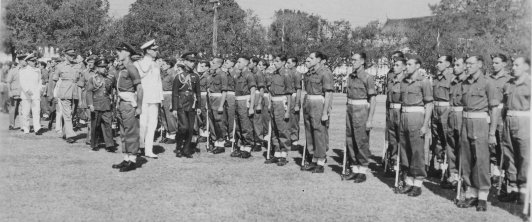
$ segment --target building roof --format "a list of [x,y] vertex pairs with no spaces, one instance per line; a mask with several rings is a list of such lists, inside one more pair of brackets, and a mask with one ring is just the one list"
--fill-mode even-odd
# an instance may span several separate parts
[[396,33],[403,33],[407,32],[413,28],[415,26],[424,22],[426,22],[433,18],[433,16],[426,16],[424,17],[409,18],[403,19],[387,19],[382,28],[382,31],[385,33],[395,32]]

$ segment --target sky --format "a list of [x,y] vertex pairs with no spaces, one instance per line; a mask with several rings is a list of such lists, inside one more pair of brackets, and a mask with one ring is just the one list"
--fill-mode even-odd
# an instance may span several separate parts
[[[295,9],[318,15],[325,19],[331,21],[344,19],[349,21],[353,27],[360,26],[364,26],[371,21],[376,20],[381,20],[403,18],[419,17],[431,15],[428,4],[435,4],[441,0],[235,0],[244,10],[251,9],[258,15],[264,25],[267,26],[273,21],[273,15],[276,10],[283,9]],[[110,0],[110,15],[117,17],[121,17],[128,13],[129,7],[135,0]]]

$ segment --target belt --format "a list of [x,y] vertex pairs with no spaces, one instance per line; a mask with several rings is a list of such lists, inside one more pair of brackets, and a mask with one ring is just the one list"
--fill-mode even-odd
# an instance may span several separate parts
[[173,91],[163,91],[163,95],[173,94],[172,93]]
[[297,93],[293,93],[292,96],[294,99],[297,95]]
[[270,94],[265,92],[263,95],[265,97],[270,96]]
[[504,104],[502,103],[497,106],[498,109],[502,109],[504,106]]
[[489,118],[488,114],[486,113],[488,112],[463,112],[462,116],[465,118]]
[[508,115],[506,116],[521,117],[526,117],[530,116],[530,112],[528,111],[522,111],[508,110],[506,114]]
[[446,101],[435,101],[433,102],[435,106],[439,106],[444,107],[450,106],[450,103]]
[[388,108],[393,109],[400,109],[402,105],[403,104],[397,103],[390,103],[389,105],[391,106]]
[[320,95],[308,95],[307,93],[307,99],[314,100],[324,100],[324,96]]
[[462,112],[463,110],[463,106],[452,106],[451,109],[456,112]]
[[222,93],[210,93],[208,94],[212,97],[221,97],[222,95]]
[[425,112],[425,108],[422,106],[403,106],[401,110],[401,111],[406,113],[413,112],[420,112],[424,113]]
[[238,101],[245,100],[249,100],[250,99],[250,95],[244,95],[240,96],[236,96],[236,100]]
[[370,104],[366,101],[368,100],[362,99],[348,99],[347,103],[350,105],[364,105],[366,106]]
[[201,96],[206,96],[207,94],[207,92],[201,92]]
[[226,91],[226,94],[229,95],[235,95],[235,92],[233,91]]
[[282,95],[283,96],[272,96],[271,99],[273,101],[284,101],[286,100],[286,96]]

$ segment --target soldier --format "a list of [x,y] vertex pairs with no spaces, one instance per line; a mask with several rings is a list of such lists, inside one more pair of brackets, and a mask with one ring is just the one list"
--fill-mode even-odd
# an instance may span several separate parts
[[160,67],[155,61],[158,53],[157,48],[159,47],[155,44],[155,40],[150,40],[141,46],[144,55],[142,59],[138,60],[134,64],[138,71],[141,78],[143,88],[142,111],[143,111],[140,117],[140,148],[144,147],[144,156],[153,159],[158,159],[157,155],[153,153],[153,148],[154,136],[157,125],[159,106],[163,99],[161,76],[160,75]]
[[433,87],[434,107],[432,119],[432,142],[431,147],[434,166],[435,168],[436,163],[440,163],[440,169],[442,169],[441,164],[445,161],[444,154],[448,149],[448,146],[446,137],[448,133],[448,124],[449,114],[451,110],[449,100],[450,102],[450,87],[453,76],[452,63],[452,57],[448,55],[440,57],[436,65],[438,71],[433,81]]
[[54,79],[54,75],[57,65],[57,64],[61,62],[60,58],[56,57],[53,57],[50,64],[49,78],[47,82],[46,91],[45,95],[49,106],[50,107],[49,112],[49,118],[50,120],[48,124],[48,130],[52,130],[52,123],[56,121],[56,132],[60,132],[61,127],[61,123],[60,118],[61,120],[60,110],[56,109],[58,108],[58,101],[56,97],[54,95],[54,91],[56,84],[56,82],[52,79]]
[[298,59],[295,57],[291,57],[287,59],[286,67],[288,74],[291,76],[293,84],[292,84],[295,91],[296,92],[292,94],[291,99],[292,99],[290,109],[290,119],[288,128],[290,132],[290,138],[292,146],[292,149],[299,147],[299,133],[300,129],[299,125],[300,117],[301,91],[302,93],[302,74],[296,70],[298,63]]
[[236,116],[235,137],[240,141],[241,147],[234,150],[230,157],[236,157],[247,158],[251,157],[251,149],[254,144],[253,129],[253,115],[255,112],[254,108],[256,84],[254,75],[248,68],[250,58],[246,56],[240,56],[237,61],[237,64],[234,66],[236,75],[234,77],[235,82]]
[[270,141],[274,150],[274,156],[266,160],[265,164],[275,163],[279,166],[285,166],[288,162],[286,158],[291,145],[289,124],[290,116],[290,112],[289,108],[292,100],[291,97],[294,91],[293,86],[293,80],[291,75],[285,69],[287,58],[283,55],[279,55],[274,58],[274,64],[275,70],[267,80],[266,85],[271,97],[271,103],[269,104],[269,108],[271,116],[271,136]]
[[264,98],[263,100],[264,94],[266,81],[262,70],[257,67],[260,60],[256,57],[252,57],[248,67],[253,74],[254,74],[254,78],[256,83],[255,100],[254,105],[255,113],[253,116],[253,124],[254,144],[251,151],[257,152],[262,150],[262,146],[264,139],[264,129],[268,127],[263,127],[263,115],[262,111],[264,106]]
[[[223,121],[224,115],[224,106],[228,89],[229,91],[228,75],[224,73],[221,69],[223,63],[223,59],[216,57],[211,60],[211,75],[207,80],[209,96],[209,104],[208,102],[210,113],[208,115],[212,124],[211,133],[211,140],[214,144],[214,148],[210,151],[214,154],[222,153],[225,152],[225,147],[224,140],[227,136],[227,128]],[[211,146],[209,143],[209,147]]]
[[173,142],[171,138],[175,141],[175,137],[177,132],[178,124],[177,118],[172,114],[172,95],[174,80],[177,75],[177,71],[173,68],[175,64],[172,60],[164,60],[161,67],[163,98],[160,115],[158,116],[161,118],[161,122],[164,128],[164,132],[162,134],[162,138],[159,143],[171,143]]
[[73,125],[72,120],[73,112],[76,108],[79,99],[79,94],[78,87],[82,87],[84,82],[84,76],[82,75],[83,67],[81,63],[77,62],[76,58],[77,54],[74,49],[66,49],[64,55],[66,61],[58,65],[57,66],[55,71],[53,80],[57,82],[56,86],[57,90],[58,103],[61,109],[62,117],[64,121],[63,130],[62,134],[68,143],[73,143],[77,140],[74,138],[78,135],[73,131]]
[[17,57],[19,64],[15,66],[9,71],[7,76],[6,81],[8,87],[9,105],[9,119],[10,121],[9,130],[16,130],[15,125],[17,116],[19,115],[21,98],[20,99],[21,90],[20,85],[19,70],[26,66],[26,61],[22,60],[28,55],[18,55]]
[[48,82],[50,74],[49,69],[47,69],[47,63],[42,61],[38,63],[38,68],[40,69],[41,75],[40,97],[40,102],[41,112],[44,119],[49,119],[50,107],[46,98],[46,89]]
[[269,68],[269,63],[263,59],[258,62],[257,67],[256,79],[258,87],[264,86],[263,91],[262,104],[257,105],[256,110],[256,114],[260,109],[260,116],[261,116],[257,122],[254,122],[254,127],[260,126],[262,129],[262,135],[263,141],[270,141],[271,138],[267,138],[270,129],[268,128],[271,117],[270,112],[267,108],[271,106],[270,103],[270,95],[268,87],[265,85],[269,82],[271,82],[271,75],[267,71],[268,66]]
[[[484,60],[481,56],[473,56],[467,59],[466,64],[468,75],[467,79],[463,81],[461,89],[462,95],[462,103],[464,107],[463,116],[463,124],[460,139],[460,148],[462,175],[466,188],[465,199],[456,203],[459,208],[476,207],[477,211],[487,211],[487,198],[489,193],[490,183],[489,169],[490,153],[487,147],[496,145],[495,131],[497,126],[497,120],[499,109],[496,109],[500,102],[500,98],[497,98],[497,90],[492,82],[482,72],[482,68]],[[487,114],[490,110],[490,115]]]
[[427,175],[425,168],[425,158],[424,139],[428,139],[429,123],[433,107],[433,96],[432,87],[428,79],[422,76],[419,71],[422,62],[416,58],[412,58],[407,61],[406,74],[403,79],[400,86],[402,107],[401,108],[400,133],[400,144],[401,148],[399,153],[402,166],[407,169],[406,176],[404,183],[407,184],[397,193],[406,194],[413,197],[421,195],[421,187],[424,179]]
[[[333,87],[332,71],[321,62],[327,57],[320,52],[316,51],[311,53],[308,58],[309,71],[304,78],[304,84],[307,94],[304,100],[304,118],[306,137],[306,146],[309,152],[312,151],[313,155],[310,165],[305,163],[301,170],[308,171],[315,173],[323,173],[326,160],[326,153],[328,150],[328,129]],[[304,156],[303,161],[307,158]]]
[[502,145],[504,157],[504,162],[507,168],[506,175],[508,182],[506,195],[499,196],[500,202],[514,202],[523,203],[525,200],[527,177],[529,168],[530,148],[530,98],[531,90],[530,67],[530,58],[518,57],[513,64],[512,78],[504,85],[503,92],[504,97],[503,102],[506,115],[504,125],[502,139]]
[[105,142],[106,150],[110,152],[114,152],[115,143],[113,137],[111,126],[112,112],[113,105],[111,99],[112,90],[115,88],[115,80],[114,76],[109,75],[107,70],[108,62],[104,59],[100,59],[94,63],[95,67],[92,71],[94,75],[90,76],[87,82],[86,95],[87,105],[91,113],[90,117],[91,117],[90,123],[91,123],[90,131],[91,137],[90,145],[93,151],[99,151],[98,142],[98,130],[100,128]]
[[[95,65],[96,60],[98,56],[92,55],[87,57],[85,61],[87,65],[86,69],[83,71],[84,79],[85,80],[83,84],[84,87],[81,92],[81,99],[80,97],[78,108],[82,114],[80,119],[84,121],[87,120],[87,131],[86,144],[94,148],[91,141],[92,134],[91,126],[92,128],[91,119],[91,111],[88,106],[87,97],[88,90],[87,88],[88,82],[93,76],[97,75]],[[98,133],[98,130],[94,131]]]
[[[502,118],[502,111],[503,105],[504,104],[500,103],[498,108],[499,110],[498,114],[497,127],[495,134],[497,141],[497,145],[490,148],[490,155],[492,184],[497,186],[502,178],[501,166],[504,166],[501,163],[503,155],[501,148],[501,142],[502,134],[504,127],[504,122]],[[503,90],[504,84],[508,82],[511,77],[506,69],[507,65],[508,58],[503,54],[499,53],[491,56],[493,64],[493,71],[488,79],[493,82],[493,84],[497,90],[497,98],[503,99]]]
[[122,65],[118,71],[117,85],[118,103],[117,107],[118,111],[117,113],[120,120],[121,124],[122,150],[125,155],[124,159],[121,163],[112,165],[112,168],[119,169],[121,173],[133,170],[137,168],[136,160],[139,149],[140,136],[139,131],[139,122],[138,118],[142,111],[143,88],[141,82],[141,78],[130,57],[136,54],[135,48],[127,43],[122,43],[116,48],[118,59]]
[[207,130],[208,113],[207,112],[207,96],[208,84],[209,86],[208,80],[211,76],[210,65],[210,61],[203,60],[198,63],[197,70],[199,74],[200,90],[200,99],[197,104],[200,106],[201,112],[201,117],[202,123],[200,127],[200,137],[199,142],[206,142],[207,136],[209,136],[209,132],[205,131]]
[[392,69],[393,73],[389,75],[389,78],[387,79],[386,92],[387,96],[386,105],[386,135],[388,143],[387,146],[387,154],[386,156],[390,162],[389,166],[391,167],[396,165],[394,162],[397,160],[398,148],[400,140],[400,127],[401,105],[401,95],[400,86],[405,74],[406,65],[407,61],[403,58],[396,58]]
[[461,101],[462,96],[461,91],[461,87],[462,83],[468,76],[465,70],[465,58],[455,58],[453,71],[454,75],[450,83],[450,91],[449,96],[450,106],[450,111],[448,119],[448,129],[446,138],[447,146],[446,152],[447,156],[448,169],[449,175],[446,180],[441,182],[441,188],[448,189],[456,188],[458,183],[459,177],[457,168],[460,143],[460,133],[462,126],[462,121],[463,105]]
[[373,119],[376,103],[375,78],[365,71],[366,61],[366,54],[362,52],[352,54],[353,73],[349,74],[347,85],[347,104],[346,127],[346,147],[348,159],[351,164],[351,173],[345,176],[345,180],[353,179],[355,183],[361,183],[366,181],[366,174],[369,173],[369,163],[371,155],[369,144],[369,132],[372,128],[373,124]]
[[201,108],[196,105],[196,98],[201,98],[200,89],[199,76],[192,71],[191,67],[193,67],[195,62],[195,53],[184,53],[181,58],[185,59],[185,64],[188,66],[182,65],[177,65],[177,75],[174,81],[172,91],[172,113],[178,120],[178,129],[176,137],[176,157],[182,157],[191,158],[195,151],[195,148],[192,143],[192,139],[194,127],[195,117],[196,113],[201,115]]
[[236,71],[234,67],[236,61],[234,57],[230,57],[225,59],[223,67],[224,73],[227,77],[228,86],[228,90],[226,92],[225,106],[226,108],[224,115],[223,121],[225,126],[227,130],[226,135],[227,137],[224,144],[225,147],[229,147],[232,146],[232,143],[236,142],[233,137],[233,133],[236,107],[235,109],[236,102],[235,97],[235,87],[234,76],[236,75]]
[[21,90],[20,94],[22,111],[22,128],[27,135],[30,131],[29,119],[28,118],[30,115],[30,109],[32,113],[33,124],[34,130],[36,135],[42,135],[43,131],[41,127],[40,120],[40,100],[41,80],[41,76],[40,69],[36,67],[37,57],[33,54],[29,54],[24,60],[29,64],[23,68],[19,70],[20,86]]

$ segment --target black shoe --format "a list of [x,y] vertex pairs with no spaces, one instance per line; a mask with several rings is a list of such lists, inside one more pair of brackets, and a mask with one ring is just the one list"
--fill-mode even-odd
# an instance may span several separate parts
[[67,138],[66,141],[66,142],[71,144],[76,142],[76,140],[74,138],[70,137],[71,138]]
[[193,154],[185,153],[184,152],[182,156],[186,158],[193,158]]
[[411,192],[411,191],[413,188],[413,186],[407,185],[406,184],[398,190],[397,193],[402,194],[406,194],[410,192]]
[[198,139],[198,143],[203,143],[207,142],[207,138],[205,137],[201,137]]
[[38,130],[35,134],[39,136],[43,134],[44,130],[43,128],[42,128]]
[[277,162],[277,166],[283,166],[287,164],[289,162],[285,159],[287,158],[282,157],[278,159],[280,160]]
[[119,172],[126,172],[134,170],[137,168],[137,164],[133,162],[129,161],[128,161],[124,167],[120,168]]
[[231,141],[227,140],[224,142],[224,147],[232,147],[233,143]]
[[458,181],[448,182],[450,181],[445,180],[440,183],[441,188],[446,189],[456,189],[457,185],[458,185]]
[[241,155],[240,157],[246,159],[251,157],[252,156],[250,152],[244,151],[243,152],[242,150]]
[[105,148],[107,152],[115,153],[117,149],[116,146],[112,146],[114,147],[107,147]]
[[354,178],[354,183],[361,183],[366,181],[366,174],[360,174]]
[[163,143],[168,144],[175,144],[176,142],[176,140],[172,139],[168,139]]
[[214,154],[224,153],[225,152],[225,148],[223,147],[215,147],[212,152]]
[[279,158],[275,157],[271,157],[270,159],[265,160],[265,162],[263,163],[268,164],[277,163],[279,162]]
[[422,192],[421,187],[417,187],[415,185],[411,190],[411,191],[406,194],[411,197],[416,197],[422,194]]
[[317,167],[317,163],[311,162],[313,163],[304,164],[306,165],[302,166],[300,170],[303,171],[312,171]]
[[138,155],[141,156],[145,156],[145,148],[139,148],[139,152]]
[[477,206],[479,202],[478,198],[466,198],[466,199],[458,201],[456,205],[457,205],[458,208],[467,208]]
[[93,147],[92,146],[91,151],[95,151],[95,152],[99,151],[100,148],[98,147]]
[[114,164],[113,163],[112,168],[117,169],[119,169],[125,167],[127,165],[128,161],[124,160],[120,163],[118,164]]
[[502,202],[517,202],[519,199],[519,194],[518,192],[512,191],[512,192],[505,194],[501,194],[498,198],[499,201]]
[[168,138],[164,137],[160,140],[159,139],[159,143],[166,143],[168,140]]
[[343,180],[354,180],[354,179],[359,177],[360,174],[358,173],[354,173],[349,171],[349,172],[343,175],[342,176]]
[[487,201],[485,200],[479,200],[477,205],[476,207],[476,211],[478,211],[482,212],[487,211]]
[[11,125],[9,125],[9,130],[16,130],[16,128]]
[[262,148],[260,144],[256,144],[252,147],[251,151],[254,152],[258,152],[262,151]]
[[232,157],[241,157],[242,156],[242,152],[239,150],[235,150],[229,155]]
[[324,173],[324,166],[318,165],[317,165],[312,172],[313,173]]

